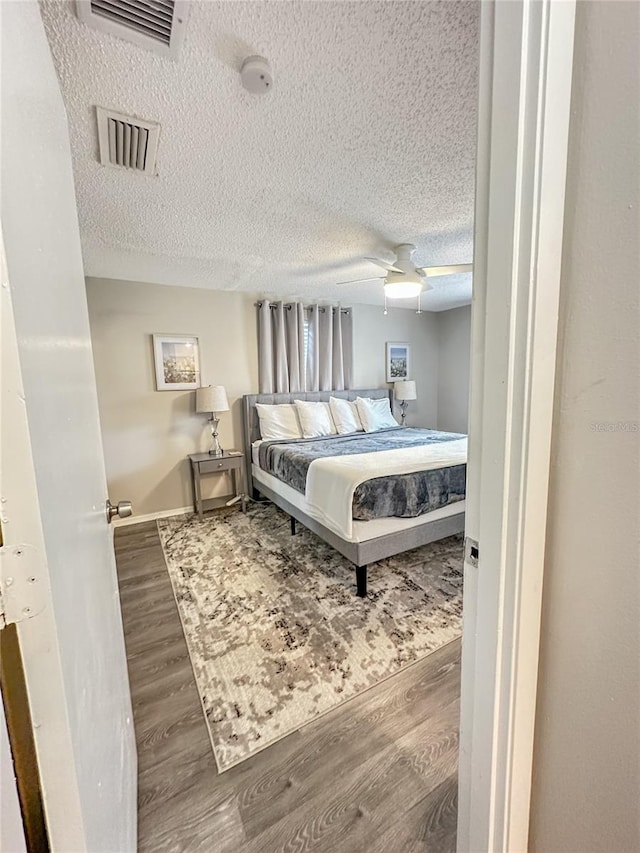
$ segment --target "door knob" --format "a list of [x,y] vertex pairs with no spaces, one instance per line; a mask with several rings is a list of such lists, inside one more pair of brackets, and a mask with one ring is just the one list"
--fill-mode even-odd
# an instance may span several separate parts
[[114,517],[125,518],[131,516],[133,512],[131,501],[120,501],[115,505],[111,504],[110,500],[107,498],[106,505],[107,520],[109,524]]

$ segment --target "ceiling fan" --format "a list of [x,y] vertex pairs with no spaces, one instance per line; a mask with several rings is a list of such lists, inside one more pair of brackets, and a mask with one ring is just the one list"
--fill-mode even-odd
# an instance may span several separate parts
[[411,257],[416,247],[412,244],[401,244],[395,247],[396,261],[392,264],[376,258],[365,258],[383,269],[387,270],[387,275],[338,283],[340,285],[355,284],[376,281],[383,281],[385,297],[395,299],[417,297],[424,290],[434,289],[428,279],[453,274],[467,273],[472,271],[472,264],[464,264],[428,267],[418,267],[413,261]]

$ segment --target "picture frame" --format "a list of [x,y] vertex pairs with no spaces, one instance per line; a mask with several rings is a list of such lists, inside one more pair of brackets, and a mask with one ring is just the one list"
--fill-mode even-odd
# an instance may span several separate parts
[[392,383],[410,378],[411,363],[410,354],[410,344],[407,342],[386,342],[386,381]]
[[200,372],[199,341],[198,337],[190,335],[164,334],[152,334],[156,385],[156,391],[169,391],[192,390],[200,388]]

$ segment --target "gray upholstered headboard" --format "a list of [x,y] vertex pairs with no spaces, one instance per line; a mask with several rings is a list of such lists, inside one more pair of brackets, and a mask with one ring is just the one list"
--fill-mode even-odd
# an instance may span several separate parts
[[331,396],[354,401],[358,397],[366,397],[378,399],[387,397],[393,403],[392,397],[393,393],[392,389],[382,388],[375,389],[361,389],[338,391],[299,392],[267,394],[251,394],[243,396],[244,432],[243,430],[245,461],[250,489],[253,485],[251,473],[252,451],[252,443],[261,438],[257,411],[255,407],[255,403],[273,404],[282,404],[291,403],[295,400],[327,402]]

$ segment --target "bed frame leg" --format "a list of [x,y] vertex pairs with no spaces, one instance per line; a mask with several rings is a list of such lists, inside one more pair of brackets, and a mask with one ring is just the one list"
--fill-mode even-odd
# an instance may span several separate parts
[[356,566],[357,595],[362,598],[366,597],[367,593],[367,565],[363,566]]
[[296,519],[292,516],[290,517],[291,529],[291,535],[296,535]]

